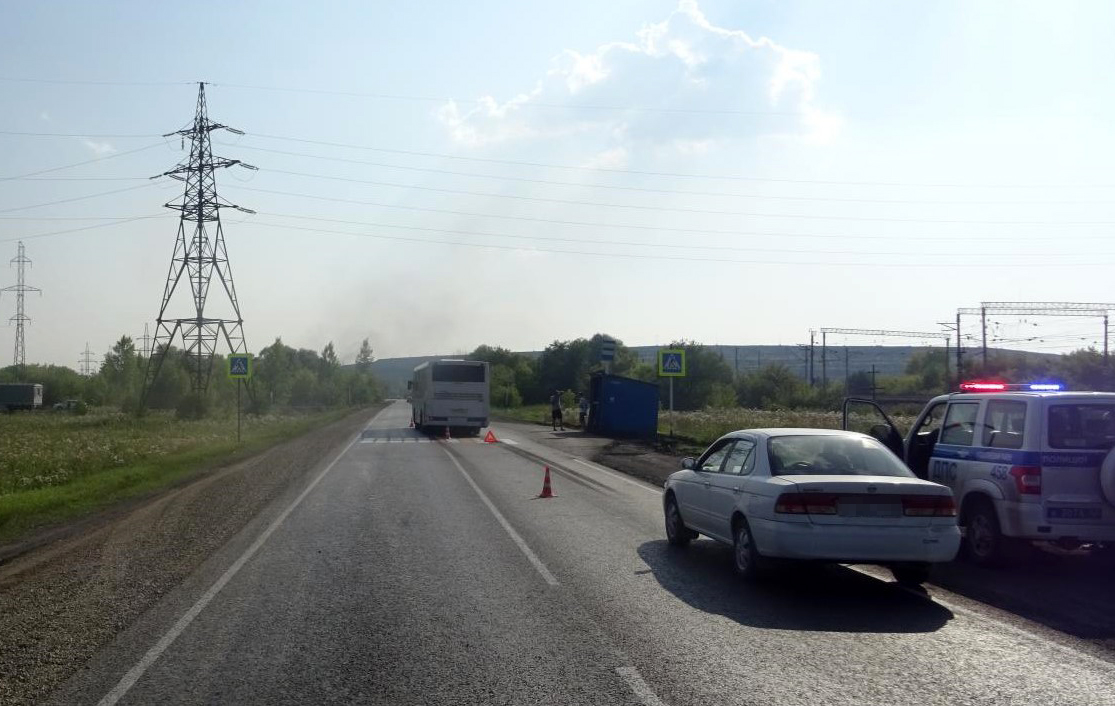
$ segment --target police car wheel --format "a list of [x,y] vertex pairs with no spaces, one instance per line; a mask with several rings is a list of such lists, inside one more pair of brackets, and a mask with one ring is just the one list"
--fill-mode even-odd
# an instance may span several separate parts
[[1004,558],[1007,540],[1002,535],[994,509],[988,502],[980,502],[966,512],[965,533],[965,546],[968,557],[975,563],[985,565],[992,565],[999,562]]

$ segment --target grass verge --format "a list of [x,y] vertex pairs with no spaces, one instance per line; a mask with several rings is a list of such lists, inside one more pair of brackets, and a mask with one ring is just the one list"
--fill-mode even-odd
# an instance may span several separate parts
[[[50,420],[29,415],[17,421],[7,420],[0,432],[22,432],[19,445],[9,444],[0,459],[0,543],[10,541],[39,528],[86,516],[125,500],[153,492],[196,474],[239,461],[269,447],[342,418],[354,410],[337,410],[311,414],[272,417],[246,424],[242,444],[235,441],[235,420],[231,424],[231,432],[214,434],[206,424],[227,424],[227,420],[180,422],[170,419],[136,420],[112,415],[73,423],[100,428],[100,436]],[[38,470],[42,463],[26,451],[41,444],[51,446],[43,452],[65,468],[49,476],[26,474]],[[108,454],[93,454],[99,461],[90,462],[80,446],[66,454],[67,449],[75,446],[74,437],[88,441],[92,435],[94,445],[110,447]],[[147,436],[152,449],[126,460],[121,454],[124,436],[136,444]],[[167,445],[159,433],[172,437],[177,430],[176,444]]]

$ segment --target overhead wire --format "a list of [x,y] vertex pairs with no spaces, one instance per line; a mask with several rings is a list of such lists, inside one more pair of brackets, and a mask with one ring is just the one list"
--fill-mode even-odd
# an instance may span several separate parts
[[70,164],[35,171],[17,175],[7,176],[0,176],[0,181],[8,181],[17,180],[40,175],[105,161],[141,152],[163,146],[166,142],[158,142],[141,147],[129,150]]
[[[818,254],[883,256],[904,256],[912,254],[907,251],[818,250],[814,249],[779,249],[698,244],[656,243],[644,241],[588,239],[538,235],[526,235],[459,229],[453,229],[318,217],[262,211],[257,211],[258,215],[265,216],[369,227],[395,229],[537,241],[565,242],[592,245],[604,245],[620,247],[640,247],[688,250],[699,250],[744,252]],[[1045,253],[1018,253],[1014,256],[1040,258],[1047,263],[1049,255]],[[1002,253],[983,253],[973,252],[965,254],[971,257],[1000,257]],[[919,253],[919,257],[934,255],[951,258],[953,253]],[[1104,253],[1114,257],[1115,253]]]
[[[474,248],[622,259],[694,262],[729,264],[751,264],[805,266],[832,266],[831,260],[819,261],[719,258],[707,257],[689,257],[632,253],[612,253],[595,251],[571,250],[431,239],[387,235],[380,233],[361,233],[269,223],[256,220],[246,220],[241,225],[260,227],[277,228],[315,233],[343,235],[341,236]],[[995,262],[986,264],[968,262],[952,263],[901,262],[897,263],[840,262],[841,267],[856,267],[933,268],[999,268],[1012,269],[1044,266],[1039,263],[1032,264]],[[1071,265],[1081,267],[1110,267],[1115,261],[1103,262],[1093,260]]]
[[840,180],[796,179],[784,178],[652,171],[589,166],[582,166],[459,155],[444,153],[373,146],[251,132],[250,137],[368,151],[456,160],[531,167],[592,172],[697,179],[786,183],[866,186],[969,188],[996,188],[1000,189],[1023,188],[1115,188],[1115,184],[1090,185],[1074,184],[991,184]]
[[[876,199],[763,194],[750,194],[669,189],[607,184],[563,181],[442,169],[404,165],[270,149],[241,144],[238,148],[296,157],[406,171],[556,186],[689,196],[719,197],[741,199],[781,200],[792,201],[913,205],[963,205],[980,206],[993,205],[1016,206],[1051,205],[1114,205],[1115,201],[966,201],[931,199]],[[269,172],[306,177],[347,181],[362,181],[341,177],[275,169],[268,168]]]
[[[591,226],[595,228],[629,228],[633,229],[671,231],[695,233],[700,232],[727,235],[741,234],[739,232],[711,229],[678,229],[661,226],[620,224],[552,219],[539,219],[535,217],[459,211],[429,207],[411,206],[375,201],[363,201],[295,192],[281,191],[237,184],[230,184],[225,187],[237,188],[241,190],[281,196],[291,196],[314,200],[384,207],[388,209],[398,209],[504,219]],[[1042,225],[1047,223],[1033,221],[1015,222],[967,221],[944,221],[909,219],[886,219],[882,217],[860,216],[835,216],[804,214],[761,214],[734,212],[720,214],[760,217],[781,217],[789,219],[825,220],[891,222],[981,224],[1015,224]],[[1018,241],[1018,235],[1010,235],[996,240]],[[1107,225],[1108,223],[1078,222],[1073,225]],[[672,211],[677,210],[648,206],[641,206],[645,209]],[[969,241],[971,236],[954,236],[953,240]],[[501,197],[501,194],[476,193],[472,195]],[[398,187],[423,189],[424,187],[399,184]],[[426,191],[446,191],[439,188],[425,187]],[[1096,235],[1096,239],[1108,239],[1108,235]],[[1064,240],[1065,235],[1058,235],[1055,240]],[[1052,222],[1047,225],[1066,225],[1062,223]],[[556,203],[579,203],[561,200]],[[771,235],[783,235],[783,233],[767,233]],[[588,203],[583,205],[608,205]],[[544,199],[536,199],[542,201],[555,201]],[[891,235],[885,240],[893,240]],[[933,240],[943,240],[934,236]],[[469,192],[453,192],[463,194]]]

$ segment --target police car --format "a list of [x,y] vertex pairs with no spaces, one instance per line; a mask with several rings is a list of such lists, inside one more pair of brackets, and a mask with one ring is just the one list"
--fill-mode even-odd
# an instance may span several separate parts
[[950,486],[959,505],[959,520],[965,536],[964,549],[971,560],[985,564],[1000,563],[1022,544],[1037,540],[1052,541],[1071,549],[1089,543],[1111,553],[1115,544],[1115,393],[1065,391],[1055,383],[1008,384],[997,382],[970,382],[961,384],[959,392],[933,398],[921,412],[904,442],[883,410],[871,401],[850,399],[845,401],[845,427],[852,407],[866,404],[884,420],[870,431],[901,457],[918,477]]

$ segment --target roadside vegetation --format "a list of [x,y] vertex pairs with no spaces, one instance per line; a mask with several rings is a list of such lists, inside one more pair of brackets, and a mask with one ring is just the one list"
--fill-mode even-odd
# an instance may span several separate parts
[[[693,342],[675,341],[666,347],[686,349],[688,375],[674,380],[674,415],[668,414],[668,381],[658,378],[655,361],[640,360],[636,354],[618,341],[612,373],[659,384],[660,431],[703,445],[732,429],[799,426],[804,427],[839,428],[841,402],[846,396],[886,399],[888,413],[903,432],[911,426],[923,400],[955,388],[956,380],[946,366],[944,349],[928,349],[911,357],[903,375],[873,375],[869,370],[850,371],[846,378],[831,378],[823,388],[818,379],[813,386],[797,372],[784,365],[771,365],[739,375],[715,350]],[[588,393],[590,375],[602,369],[599,350],[606,336],[597,333],[594,337],[552,342],[541,354],[533,357],[490,346],[480,346],[468,357],[489,362],[492,367],[492,402],[495,416],[521,421],[550,423],[549,399],[554,390],[562,390],[566,427],[576,428],[576,393]],[[1091,348],[1060,356],[992,355],[985,366],[971,357],[965,360],[965,378],[1010,381],[1057,381],[1077,390],[1115,390],[1115,361],[1105,361],[1101,353]],[[865,432],[875,419],[854,417],[851,426]]]
[[365,340],[354,366],[342,368],[331,342],[320,352],[287,346],[279,339],[255,355],[252,385],[243,389],[242,443],[237,443],[236,384],[228,379],[225,358],[215,358],[208,393],[201,399],[191,393],[187,364],[180,352],[171,348],[141,414],[139,406],[148,361],[136,351],[133,340],[124,336],[106,353],[99,371],[87,378],[64,366],[27,366],[22,370],[11,367],[0,370],[0,382],[34,382],[44,385],[44,410],[0,415],[0,541],[8,540],[32,528],[77,517],[129,497],[149,492],[208,468],[227,463],[340,418],[353,409],[381,401],[382,386],[369,372],[373,352]]
[[242,442],[237,444],[235,416],[213,416],[198,420],[178,420],[173,412],[154,412],[142,417],[101,409],[86,415],[23,413],[0,415],[0,542],[9,540],[37,527],[85,515],[125,499],[155,490],[212,467],[226,464],[345,416],[349,409],[250,416],[243,418]]

